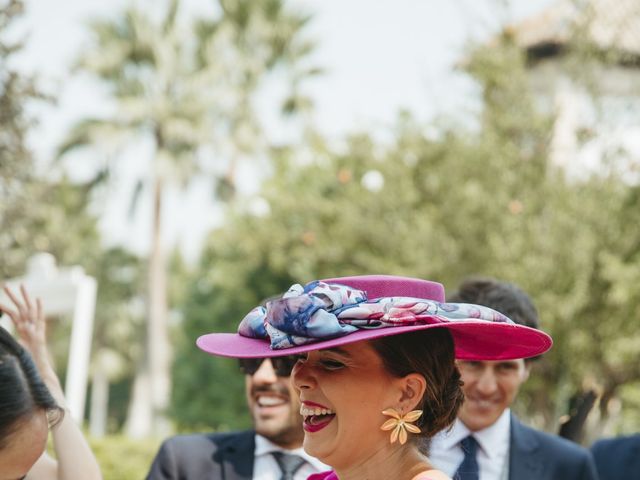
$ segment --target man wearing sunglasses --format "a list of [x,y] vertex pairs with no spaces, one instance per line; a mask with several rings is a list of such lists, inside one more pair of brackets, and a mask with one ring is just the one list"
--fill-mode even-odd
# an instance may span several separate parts
[[151,467],[147,480],[199,480],[204,479],[219,480],[304,480],[311,474],[328,469],[322,463],[306,454],[302,448],[303,433],[298,396],[291,385],[289,377],[297,359],[294,355],[269,359],[240,359],[240,367],[245,375],[246,397],[255,428],[251,431],[214,434],[203,434],[176,436],[164,441]]

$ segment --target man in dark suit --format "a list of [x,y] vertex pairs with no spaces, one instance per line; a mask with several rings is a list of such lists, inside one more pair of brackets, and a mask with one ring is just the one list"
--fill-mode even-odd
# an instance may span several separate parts
[[[462,377],[465,399],[452,430],[438,434],[433,440],[430,453],[432,463],[457,480],[596,480],[597,476],[592,458],[589,451],[565,439],[533,429],[522,424],[510,411],[510,406],[515,399],[520,387],[530,376],[531,360],[516,359],[499,361],[457,361]],[[538,328],[538,318],[536,309],[527,294],[514,285],[490,279],[467,279],[448,300],[452,302],[481,304],[503,313],[519,324]]]
[[591,448],[595,461],[600,480],[629,480],[633,478],[637,478],[640,473],[640,433],[632,436],[600,440],[595,443]]
[[256,430],[239,432],[185,435],[172,437],[163,443],[146,478],[150,480],[303,480],[313,473],[330,469],[305,453],[301,447],[304,435],[299,400],[288,379],[296,357],[280,357],[271,359],[242,359],[240,365],[245,374],[247,401]]

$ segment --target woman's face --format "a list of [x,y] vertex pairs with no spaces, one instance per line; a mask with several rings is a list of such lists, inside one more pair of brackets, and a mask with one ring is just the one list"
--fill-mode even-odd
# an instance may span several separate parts
[[381,358],[369,343],[365,341],[339,347],[309,352],[297,363],[292,372],[292,382],[300,397],[305,432],[304,445],[306,452],[337,469],[364,463],[382,449],[389,447],[389,433],[379,428],[389,418],[380,413],[387,408],[398,408],[402,392],[402,379],[395,378],[385,370]]
[[41,410],[25,420],[20,420],[18,428],[10,435],[4,448],[0,449],[0,480],[16,480],[24,478],[32,467],[44,452],[48,436],[48,423],[45,411]]

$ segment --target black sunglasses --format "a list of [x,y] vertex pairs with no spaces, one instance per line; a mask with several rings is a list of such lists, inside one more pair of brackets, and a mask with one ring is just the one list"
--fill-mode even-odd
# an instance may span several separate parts
[[[292,356],[273,357],[269,359],[271,362],[277,376],[286,377],[290,376],[293,368],[300,356]],[[238,360],[242,372],[248,375],[253,375],[260,367],[265,358],[243,358]]]

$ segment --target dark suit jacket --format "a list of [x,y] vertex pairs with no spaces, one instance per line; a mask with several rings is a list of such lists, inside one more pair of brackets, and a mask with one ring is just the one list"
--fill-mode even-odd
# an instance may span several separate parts
[[175,436],[165,440],[154,460],[146,480],[251,480],[253,475],[253,469],[255,445],[255,432],[251,431],[216,434],[202,434]]
[[631,436],[611,439],[601,440],[595,443],[591,448],[599,475],[601,480],[624,480],[636,478],[640,475],[640,434]]
[[568,440],[533,429],[522,424],[512,414],[511,423],[511,437],[509,467],[509,480],[594,480],[598,479],[593,459],[589,451]]

